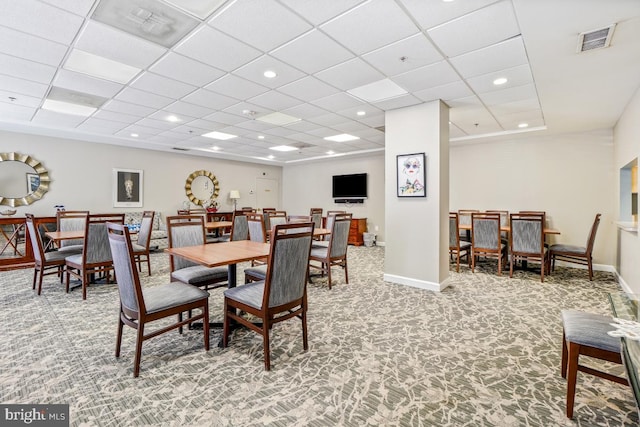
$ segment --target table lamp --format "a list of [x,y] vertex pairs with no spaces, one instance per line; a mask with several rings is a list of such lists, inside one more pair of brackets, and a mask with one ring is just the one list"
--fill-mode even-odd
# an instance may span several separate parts
[[237,210],[237,200],[240,199],[240,194],[238,190],[231,190],[229,196],[229,198],[233,200],[234,202],[234,211]]

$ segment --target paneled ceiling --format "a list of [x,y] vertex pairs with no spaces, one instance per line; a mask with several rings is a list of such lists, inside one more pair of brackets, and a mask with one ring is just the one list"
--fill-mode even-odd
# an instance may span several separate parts
[[[166,151],[181,150],[194,155],[279,164],[381,151],[385,148],[384,111],[441,99],[450,106],[450,135],[452,144],[524,132],[560,133],[612,128],[640,82],[640,1],[631,0],[163,0],[0,0],[0,129]],[[580,34],[615,24],[609,47],[578,53],[577,48]],[[333,141],[325,138],[345,134],[356,139]],[[203,136],[212,133],[233,138],[221,140]],[[291,151],[273,151],[273,147],[290,147]],[[506,78],[506,84],[493,84],[497,78]],[[276,77],[265,77],[266,70]]]

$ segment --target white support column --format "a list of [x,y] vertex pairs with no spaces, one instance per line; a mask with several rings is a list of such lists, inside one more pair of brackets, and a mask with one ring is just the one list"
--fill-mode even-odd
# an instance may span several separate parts
[[[385,218],[386,239],[384,277],[385,281],[431,290],[440,291],[446,287],[449,275],[448,248],[449,176],[449,108],[439,100],[428,103],[385,112]],[[426,188],[426,197],[398,197],[398,173],[402,174],[402,170],[398,171],[397,155],[425,153]]]

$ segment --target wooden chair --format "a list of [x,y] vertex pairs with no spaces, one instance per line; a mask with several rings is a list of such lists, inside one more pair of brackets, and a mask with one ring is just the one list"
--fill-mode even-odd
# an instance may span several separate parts
[[155,211],[144,211],[142,218],[141,223],[136,242],[132,244],[135,259],[138,265],[139,271],[141,271],[143,261],[147,263],[149,276],[151,275],[150,258],[150,249],[149,249],[154,217],[155,217]]
[[82,298],[86,301],[87,293],[87,289],[92,277],[103,275],[108,283],[110,282],[110,273],[113,268],[113,263],[108,239],[106,223],[109,222],[120,224],[124,224],[124,214],[90,214],[85,217],[85,224],[84,243],[82,253],[68,256],[65,258],[66,268],[66,292],[69,292],[70,280],[70,275],[81,281],[82,289]]
[[[119,294],[120,306],[115,355],[117,359],[120,355],[123,330],[125,324],[137,330],[133,377],[139,377],[142,346],[144,341],[179,327],[181,334],[183,326],[198,320],[203,320],[204,345],[205,351],[209,351],[209,312],[208,301],[209,293],[194,286],[177,282],[167,283],[143,289],[140,283],[135,257],[128,230],[125,226],[119,224],[107,223],[107,233],[117,279]],[[145,334],[145,329],[148,323],[176,315],[178,321]],[[199,313],[191,316],[193,309],[199,309]],[[189,316],[183,320],[183,312],[188,312]]]
[[456,261],[456,271],[460,272],[460,261],[461,257],[466,256],[468,261],[469,267],[471,267],[471,244],[472,243],[460,240],[459,227],[459,220],[457,212],[449,212],[449,249],[450,257],[455,257]]
[[[177,281],[207,289],[211,287],[214,288],[224,286],[228,280],[228,267],[215,267],[209,268],[180,257],[171,255],[170,258],[170,276],[172,283]],[[185,216],[167,216],[168,248],[174,248],[189,246],[201,245],[205,244],[204,218],[200,215],[189,215]]]
[[256,213],[256,208],[250,207],[242,207],[241,210],[242,212],[249,213]]
[[287,222],[290,223],[297,223],[310,222],[314,222],[315,226],[315,223],[312,218],[311,216],[305,215],[288,215],[287,218]]
[[[459,225],[465,225],[470,226],[472,221],[472,214],[480,212],[479,210],[467,209],[460,209],[458,211]],[[460,230],[459,232],[462,240],[471,242],[471,234],[470,230]]]
[[628,385],[628,381],[624,378],[594,369],[580,364],[579,359],[581,355],[619,364],[622,364],[621,353],[621,342],[620,338],[609,336],[608,332],[616,328],[610,325],[613,321],[612,317],[572,310],[562,310],[563,332],[561,375],[567,380],[566,409],[567,418],[573,418],[573,413],[576,388],[577,372],[579,371],[610,380],[621,384]]
[[60,279],[60,283],[62,283],[65,266],[65,259],[68,253],[59,251],[45,252],[41,237],[38,229],[34,215],[25,212],[27,230],[29,234],[34,256],[34,266],[33,287],[34,291],[36,287],[36,279],[38,282],[38,289],[37,294],[40,295],[42,290],[43,275],[57,274]]
[[241,211],[240,213],[236,213],[233,215],[232,222],[233,224],[230,236],[230,241],[247,240],[249,239],[248,219],[246,215],[248,211]]
[[471,230],[472,272],[475,272],[476,259],[480,256],[494,258],[498,258],[498,274],[501,275],[502,270],[507,262],[507,246],[501,242],[500,229],[500,215],[497,213],[488,213],[472,212]]
[[519,261],[536,261],[540,262],[541,270],[541,282],[544,282],[544,278],[545,272],[548,268],[547,251],[544,244],[544,228],[545,218],[544,214],[526,213],[510,214],[511,233],[509,235],[510,267],[510,277],[513,277],[513,272],[514,264]]
[[[260,281],[229,289],[224,291],[224,313],[223,348],[228,346],[231,320],[235,321],[262,335],[263,341],[265,370],[270,370],[270,331],[274,324],[293,318],[300,318],[302,323],[303,349],[308,350],[307,325],[307,297],[306,286],[309,258],[314,223],[309,223],[303,232],[299,223],[276,225],[271,238],[266,277],[264,281]],[[238,314],[237,309],[261,319],[262,323],[258,325]],[[298,229],[296,233],[287,232],[292,229]]]
[[[351,222],[351,214],[339,214],[334,216],[329,243],[327,247],[314,245],[311,250],[309,265],[310,268],[320,269],[322,275],[327,272],[329,290],[332,286],[331,273],[331,267],[335,266],[339,266],[343,268],[345,273],[345,281],[348,285],[347,248],[348,239]],[[312,263],[312,262],[320,263],[318,265]]]
[[[509,221],[510,217],[509,215],[509,211],[505,210],[487,210],[484,212],[491,213],[499,213],[500,215],[500,223],[501,227],[508,226],[509,226]],[[502,241],[503,243],[508,245],[509,243],[509,233],[505,231],[502,231],[501,234]]]
[[596,214],[596,215],[588,237],[586,247],[562,244],[555,244],[550,246],[549,251],[549,258],[551,265],[551,270],[555,269],[555,263],[556,259],[560,259],[562,261],[584,265],[586,265],[588,269],[590,282],[593,280],[593,276],[592,253],[594,245],[596,233],[599,225],[601,214]]
[[[90,211],[59,211],[56,213],[57,231],[75,231],[84,230],[86,225],[86,218]],[[62,240],[59,244],[58,250],[66,252],[69,255],[78,254],[82,252],[84,241],[81,239]]]
[[310,215],[314,223],[315,229],[324,228],[322,227],[323,219],[323,209],[321,208],[311,208],[310,211]]

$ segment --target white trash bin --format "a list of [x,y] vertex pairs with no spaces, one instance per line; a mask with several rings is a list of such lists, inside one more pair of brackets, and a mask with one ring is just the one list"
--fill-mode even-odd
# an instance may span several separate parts
[[375,243],[375,239],[376,235],[373,233],[363,233],[363,237],[364,243],[365,246],[370,247],[374,245]]

